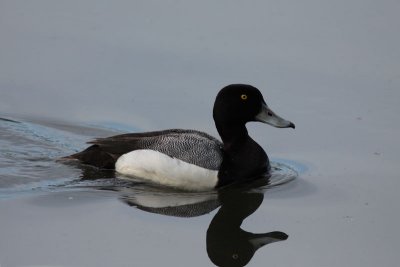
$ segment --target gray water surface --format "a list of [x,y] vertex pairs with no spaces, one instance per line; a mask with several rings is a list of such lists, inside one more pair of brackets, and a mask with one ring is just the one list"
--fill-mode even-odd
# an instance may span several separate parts
[[[249,261],[246,266],[353,266],[358,267],[397,266],[400,261],[398,250],[400,215],[398,211],[400,181],[399,176],[400,126],[400,68],[399,1],[338,0],[334,1],[293,0],[245,1],[97,1],[1,0],[0,6],[0,118],[0,147],[0,266],[212,266],[216,264]],[[124,132],[135,132],[177,128],[201,130],[217,137],[212,115],[212,106],[218,90],[231,83],[248,83],[260,89],[270,107],[278,114],[296,124],[296,129],[277,129],[257,123],[247,123],[250,136],[262,146],[277,167],[276,186],[255,185],[251,188],[219,194],[178,192],[158,188],[136,181],[132,184],[121,183],[113,174],[61,163],[56,159],[84,148],[86,142],[93,138]],[[248,234],[241,232],[240,228],[248,232],[267,234],[270,242],[255,252],[248,249]],[[296,179],[286,182],[287,175],[293,171],[297,173]],[[230,244],[240,244],[234,252]]]

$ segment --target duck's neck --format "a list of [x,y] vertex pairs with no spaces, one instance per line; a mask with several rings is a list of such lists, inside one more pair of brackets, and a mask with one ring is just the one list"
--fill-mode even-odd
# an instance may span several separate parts
[[231,183],[243,180],[253,179],[269,171],[270,167],[268,157],[264,150],[248,135],[248,132],[244,124],[215,124],[220,135],[224,145],[224,158],[218,175],[220,179],[219,182],[218,187]]
[[244,124],[240,124],[234,123],[231,124],[227,123],[223,124],[219,123],[216,123],[216,127],[219,134],[223,142],[225,152],[229,153],[229,152],[235,145],[236,144],[243,143],[243,141],[249,138],[248,132]]

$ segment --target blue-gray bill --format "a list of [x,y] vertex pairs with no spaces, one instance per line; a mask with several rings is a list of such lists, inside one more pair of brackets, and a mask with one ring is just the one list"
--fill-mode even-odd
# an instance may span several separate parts
[[263,122],[278,128],[293,128],[294,130],[295,126],[294,123],[284,119],[276,114],[268,107],[266,103],[264,103],[263,102],[260,113],[254,118],[258,121]]

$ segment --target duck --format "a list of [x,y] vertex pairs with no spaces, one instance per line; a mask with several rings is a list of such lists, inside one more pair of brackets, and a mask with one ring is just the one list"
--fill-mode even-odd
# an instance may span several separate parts
[[198,130],[174,129],[137,133],[121,134],[109,137],[96,139],[88,142],[90,146],[82,151],[66,157],[64,159],[76,160],[83,164],[92,166],[102,169],[113,169],[125,179],[141,180],[165,186],[192,191],[201,191],[214,190],[231,184],[244,182],[268,176],[271,169],[269,159],[264,149],[249,136],[246,126],[247,122],[262,122],[278,128],[295,128],[295,124],[279,116],[270,109],[259,89],[247,84],[230,84],[221,89],[216,96],[213,108],[213,117],[217,131],[221,137],[221,141],[206,133]]

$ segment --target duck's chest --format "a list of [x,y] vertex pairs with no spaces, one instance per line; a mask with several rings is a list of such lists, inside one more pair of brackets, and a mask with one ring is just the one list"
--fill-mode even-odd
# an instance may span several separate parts
[[233,182],[239,180],[253,179],[257,176],[262,175],[269,172],[270,168],[270,165],[268,157],[264,150],[256,143],[253,141],[241,146],[232,146],[225,150],[224,157],[223,161],[220,168],[219,179],[219,186]]

